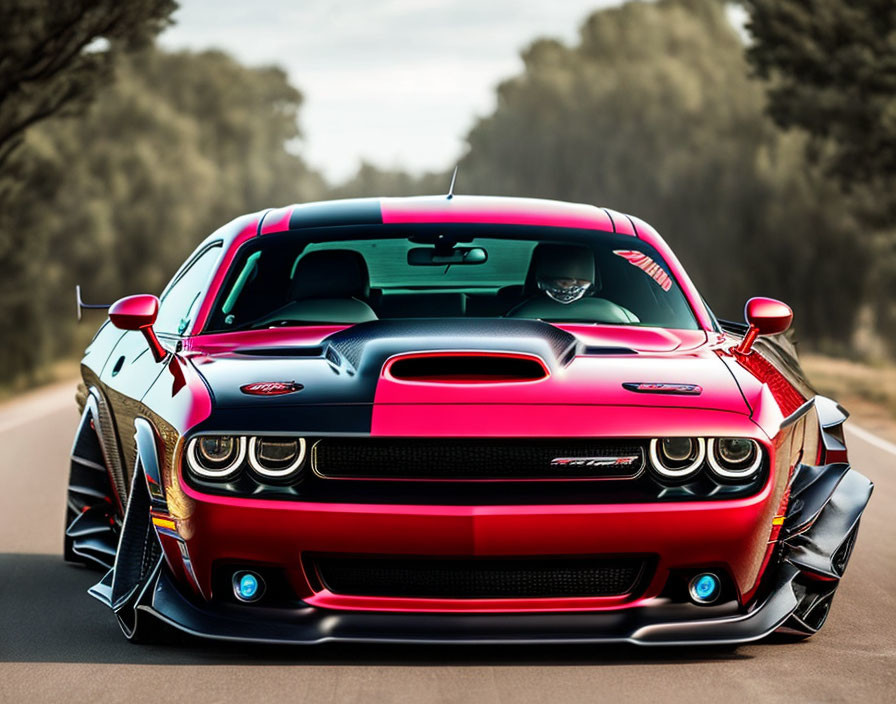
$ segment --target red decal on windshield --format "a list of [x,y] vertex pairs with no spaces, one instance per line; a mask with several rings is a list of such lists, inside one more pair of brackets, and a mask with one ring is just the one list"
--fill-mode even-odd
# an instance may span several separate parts
[[651,257],[639,251],[633,250],[614,250],[614,254],[623,257],[633,265],[641,269],[657,282],[664,291],[669,291],[672,284],[671,278]]

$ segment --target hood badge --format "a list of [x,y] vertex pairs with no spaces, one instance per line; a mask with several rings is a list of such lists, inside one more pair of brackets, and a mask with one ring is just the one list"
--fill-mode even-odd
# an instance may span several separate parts
[[699,395],[703,391],[702,387],[696,384],[680,383],[650,382],[625,382],[621,385],[627,390],[639,393],[674,394],[683,395]]
[[267,382],[256,382],[241,386],[240,389],[243,393],[250,395],[260,395],[264,396],[275,395],[282,395],[297,392],[303,389],[304,385],[291,381],[271,381]]

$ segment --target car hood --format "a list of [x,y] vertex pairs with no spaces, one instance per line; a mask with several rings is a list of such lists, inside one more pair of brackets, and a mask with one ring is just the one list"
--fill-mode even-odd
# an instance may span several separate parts
[[[479,404],[678,407],[750,414],[750,410],[732,374],[720,359],[705,332],[617,326],[554,325],[532,320],[485,319],[441,320],[383,320],[342,328],[256,331],[195,338],[187,354],[210,388],[215,409],[283,409],[290,407],[402,404]],[[539,378],[492,377],[478,374],[474,368],[468,378],[435,373],[408,377],[390,373],[390,362],[409,356],[421,359],[462,354],[475,367],[476,358],[506,356],[512,359],[536,360],[545,370]],[[280,395],[250,395],[242,387],[262,382],[294,382],[300,390]],[[670,393],[662,387],[631,390],[634,384],[690,384],[689,393]]]

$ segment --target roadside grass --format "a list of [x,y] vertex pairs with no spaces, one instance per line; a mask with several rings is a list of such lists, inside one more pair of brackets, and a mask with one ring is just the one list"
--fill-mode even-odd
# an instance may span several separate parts
[[76,359],[66,359],[57,361],[41,369],[32,375],[0,384],[0,403],[6,402],[22,394],[39,388],[70,379],[74,384],[78,378],[80,361]]
[[818,392],[836,400],[850,412],[852,420],[859,425],[891,441],[896,442],[896,364],[869,364],[811,353],[801,353],[800,360],[804,371]]
[[815,354],[804,354],[799,357],[803,368],[810,380],[820,393],[830,396],[845,404],[851,399],[857,399],[863,402],[877,405],[886,410],[896,419],[896,365],[873,365]]

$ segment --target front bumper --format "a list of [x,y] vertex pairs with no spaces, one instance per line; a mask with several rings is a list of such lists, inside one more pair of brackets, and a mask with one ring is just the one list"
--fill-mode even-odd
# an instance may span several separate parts
[[[90,592],[121,615],[128,611],[135,619],[157,618],[182,631],[211,639],[277,643],[311,644],[333,641],[415,643],[626,643],[654,645],[741,643],[760,639],[782,626],[805,635],[816,632],[824,622],[855,542],[859,520],[873,488],[869,480],[842,463],[816,467],[800,465],[790,485],[791,499],[774,554],[763,571],[757,595],[738,608],[734,602],[719,606],[698,606],[644,593],[639,599],[615,608],[545,612],[463,613],[381,610],[374,603],[363,609],[328,608],[305,600],[289,608],[225,603],[221,600],[207,600],[187,587],[183,575],[174,576],[168,560],[157,558],[150,572],[136,581],[121,579],[127,590],[116,590],[117,568],[113,568]],[[145,542],[132,540],[143,534],[140,523],[126,519],[116,564],[129,561],[129,546],[141,550],[136,553],[146,557]],[[148,497],[144,503],[130,501],[128,518],[144,516],[142,526],[147,527]],[[698,543],[689,543],[683,549],[698,549]]]
[[786,622],[799,604],[793,585],[800,571],[790,564],[782,564],[778,570],[770,594],[745,613],[731,616],[712,617],[712,607],[672,605],[655,600],[642,606],[616,611],[575,613],[505,614],[445,614],[336,611],[308,606],[291,610],[236,606],[212,602],[200,603],[183,593],[161,563],[136,603],[138,618],[155,617],[183,632],[215,640],[289,644],[318,644],[328,642],[422,643],[437,644],[572,643],[626,643],[655,646],[742,643],[763,638]]
[[[216,565],[268,566],[284,569],[297,598],[313,607],[350,610],[448,613],[594,611],[638,607],[660,595],[674,570],[711,569],[724,574],[743,604],[752,596],[771,548],[770,539],[776,506],[770,481],[757,495],[735,500],[638,504],[483,506],[336,504],[258,500],[194,494],[191,518],[177,521],[177,533],[160,534],[168,564],[178,581],[190,584],[202,600],[219,600],[214,588]],[[653,570],[635,593],[609,597],[502,599],[498,601],[459,599],[400,599],[335,593],[315,588],[303,569],[304,557],[310,554],[494,558],[505,557],[598,556],[647,556]]]

